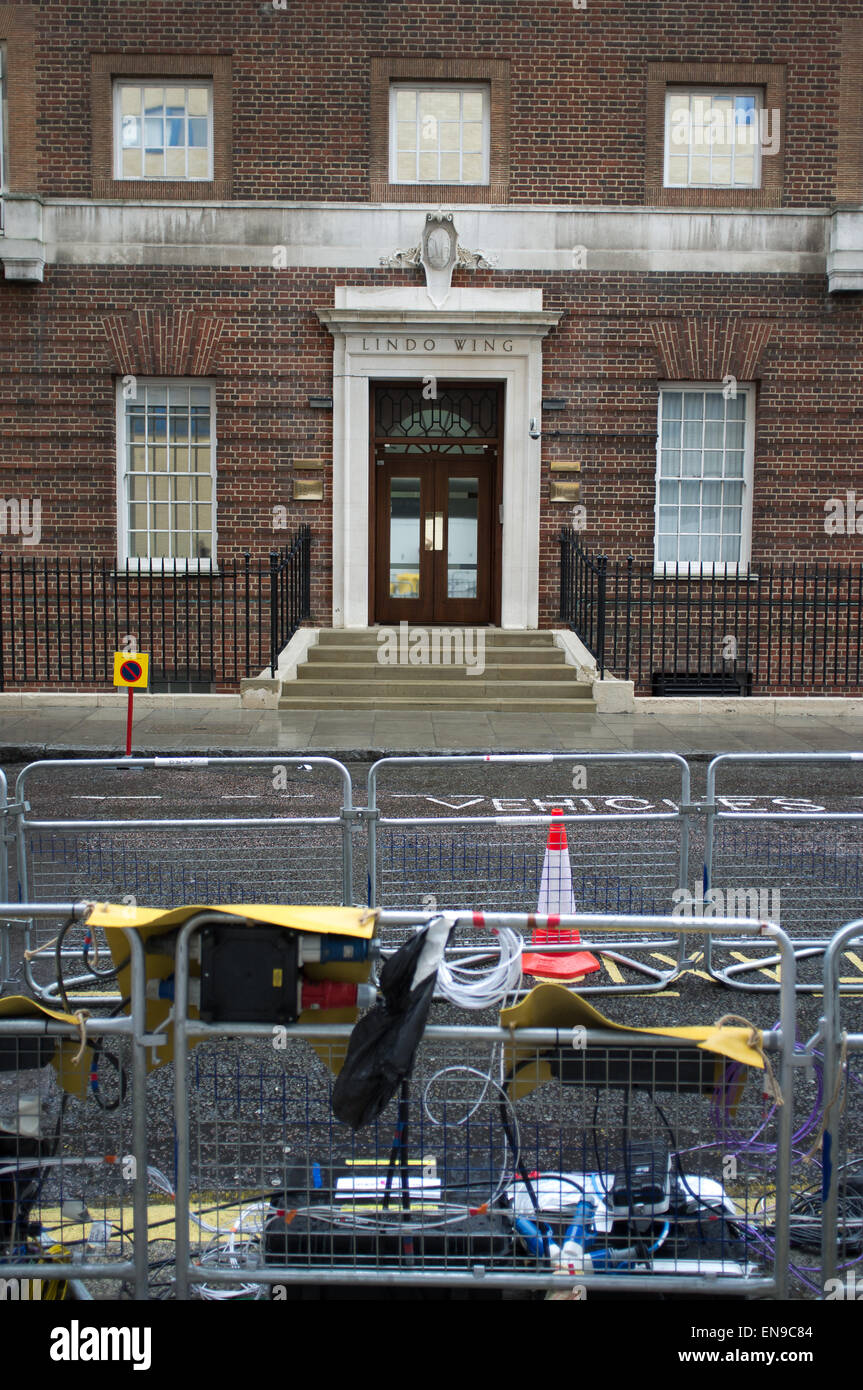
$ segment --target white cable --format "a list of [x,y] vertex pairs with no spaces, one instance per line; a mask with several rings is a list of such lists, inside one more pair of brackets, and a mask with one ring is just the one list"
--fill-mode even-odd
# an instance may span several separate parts
[[444,956],[438,968],[437,984],[440,991],[448,1001],[459,1007],[469,1010],[490,1009],[501,1003],[510,995],[518,991],[521,985],[523,940],[520,934],[508,927],[499,927],[496,932],[499,955],[497,962],[487,968],[477,968],[476,961],[487,959],[487,951],[452,964]]

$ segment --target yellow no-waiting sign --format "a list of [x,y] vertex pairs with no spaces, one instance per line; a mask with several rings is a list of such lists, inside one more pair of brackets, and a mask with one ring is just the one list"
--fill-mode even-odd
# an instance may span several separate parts
[[114,654],[114,667],[113,684],[118,687],[127,687],[131,689],[148,687],[148,677],[149,655],[138,653],[132,654],[119,652]]

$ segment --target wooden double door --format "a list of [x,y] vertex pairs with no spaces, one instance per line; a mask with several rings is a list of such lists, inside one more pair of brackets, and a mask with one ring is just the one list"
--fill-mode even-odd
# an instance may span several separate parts
[[378,623],[457,624],[487,624],[499,621],[501,538],[501,451],[502,387],[497,383],[443,383],[430,401],[419,386],[406,382],[373,385],[372,418],[372,508],[371,620]]
[[412,623],[486,624],[492,621],[493,515],[495,508],[495,459],[482,454],[463,458],[446,453],[400,459],[388,457],[376,469],[376,621],[390,624],[405,620]]

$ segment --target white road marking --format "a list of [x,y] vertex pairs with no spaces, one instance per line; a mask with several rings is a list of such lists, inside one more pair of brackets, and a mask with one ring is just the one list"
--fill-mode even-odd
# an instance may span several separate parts
[[76,799],[92,801],[119,800],[123,801],[128,800],[158,800],[162,799],[161,794],[152,794],[148,795],[140,794],[87,795],[81,794],[75,794],[69,799]]

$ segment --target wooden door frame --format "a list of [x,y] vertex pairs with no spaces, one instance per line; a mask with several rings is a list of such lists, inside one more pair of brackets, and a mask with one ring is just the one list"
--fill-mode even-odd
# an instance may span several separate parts
[[[491,597],[489,626],[500,626],[502,595],[502,524],[500,520],[503,496],[504,442],[504,417],[506,401],[506,381],[499,379],[452,378],[439,381],[438,387],[496,388],[498,395],[498,433],[496,441],[494,475],[492,486],[490,564]],[[422,378],[379,378],[369,377],[369,473],[368,478],[369,500],[368,533],[368,625],[373,626],[376,620],[376,557],[377,495],[375,449],[375,393],[378,388],[422,385]]]

